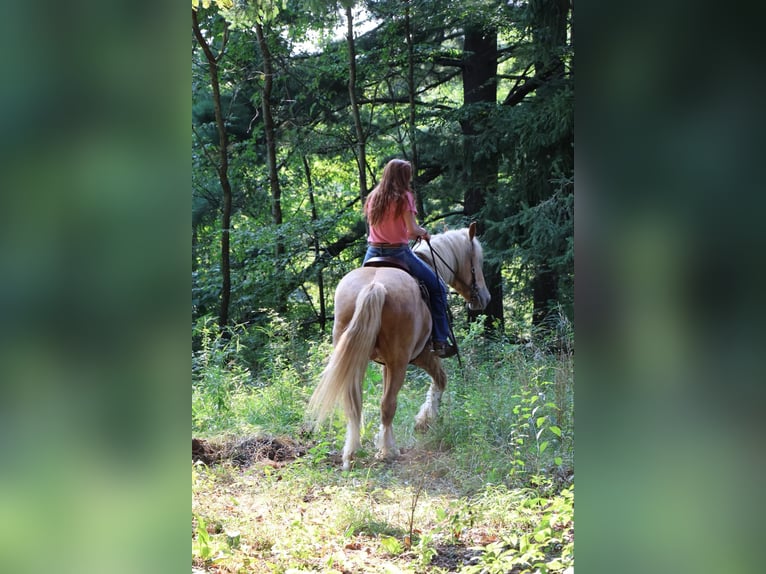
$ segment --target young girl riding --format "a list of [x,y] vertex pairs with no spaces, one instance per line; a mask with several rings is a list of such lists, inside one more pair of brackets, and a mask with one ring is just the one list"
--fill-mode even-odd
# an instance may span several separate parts
[[441,357],[449,357],[456,354],[456,348],[448,342],[449,328],[447,317],[447,307],[446,290],[432,269],[414,254],[409,247],[408,240],[420,239],[429,240],[431,235],[417,223],[416,216],[417,212],[413,193],[410,187],[412,172],[411,164],[405,160],[393,159],[386,164],[380,181],[367,198],[363,209],[369,224],[368,247],[364,260],[365,264],[370,258],[382,256],[393,257],[402,261],[408,266],[412,275],[426,285],[429,295],[433,321],[432,335],[434,352]]

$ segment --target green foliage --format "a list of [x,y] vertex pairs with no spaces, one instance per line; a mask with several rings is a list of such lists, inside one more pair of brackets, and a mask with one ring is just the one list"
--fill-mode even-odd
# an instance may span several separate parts
[[[457,472],[465,476],[465,488],[472,488],[483,482],[528,485],[535,476],[558,476],[572,465],[572,361],[570,356],[551,356],[539,351],[501,341],[481,342],[479,325],[473,323],[468,331],[457,333],[462,343],[465,366],[463,373],[452,373],[443,401],[441,415],[434,428],[423,440],[442,449],[449,449],[460,463]],[[289,324],[275,317],[268,326],[254,329],[263,344],[260,359],[252,370],[242,358],[253,351],[243,342],[255,340],[254,332],[243,329],[224,340],[212,319],[199,322],[199,349],[193,357],[193,430],[205,434],[263,429],[271,433],[297,434],[305,418],[305,407],[330,350],[329,341],[309,346]],[[363,441],[372,441],[377,429],[382,382],[379,366],[370,363],[363,386]],[[428,379],[422,372],[413,369],[409,376],[413,379],[400,393],[397,420],[411,421],[420,406]],[[332,448],[340,448],[345,435],[345,420],[339,416],[334,418],[312,457],[316,462]],[[401,440],[416,441],[411,424],[395,426]]]
[[[528,345],[516,345],[504,340],[484,340],[481,324],[475,323],[457,330],[465,368],[451,372],[438,421],[424,438],[415,437],[411,423],[421,404],[430,379],[421,371],[412,369],[399,396],[396,422],[397,442],[423,441],[424,445],[450,451],[458,463],[455,472],[462,476],[466,490],[487,483],[529,486],[548,480],[554,490],[573,465],[573,359],[569,354],[551,355]],[[211,317],[199,321],[195,330],[197,343],[193,359],[193,428],[197,433],[248,432],[256,429],[296,436],[305,420],[305,406],[331,350],[329,339],[314,344],[302,337],[296,327],[275,314],[261,326],[235,329],[224,339]],[[364,461],[366,451],[375,451],[372,442],[377,430],[382,382],[380,366],[370,363],[363,385],[363,450],[357,457]],[[330,450],[341,448],[345,435],[345,419],[339,414],[319,436],[309,458],[318,464]],[[463,520],[465,513],[452,512],[450,520]]]
[[464,354],[465,369],[451,377],[445,395],[440,420],[427,439],[442,448],[449,448],[461,459],[467,473],[478,482],[526,484],[536,475],[555,474],[557,470],[571,464],[573,427],[571,416],[573,375],[571,360],[568,356],[553,356],[525,346],[511,344],[506,341],[482,341],[482,326],[475,322],[467,331],[458,334]]
[[391,536],[381,536],[380,541],[381,547],[390,554],[395,556],[401,554],[404,550],[402,543],[398,539]]
[[193,515],[193,521],[196,521],[197,525],[194,531],[192,546],[192,554],[193,558],[201,561],[205,564],[210,564],[217,561],[220,561],[231,555],[233,549],[239,547],[240,539],[239,533],[225,533],[224,537],[215,537],[211,536],[211,531],[217,534],[221,534],[223,529],[220,523],[209,523],[200,515]]
[[222,9],[231,7],[235,0],[192,0],[192,7],[195,11],[201,7],[206,9],[215,4],[218,9]]
[[540,520],[528,531],[520,534],[512,533],[503,536],[502,540],[491,543],[481,549],[481,554],[477,563],[466,567],[461,570],[464,574],[503,574],[513,571],[526,572],[559,573],[571,571],[574,564],[573,549],[574,545],[572,529],[573,519],[573,489],[569,487],[551,499],[530,498],[523,503],[528,506],[541,505],[543,509]]
[[[551,295],[570,317],[573,291],[573,80],[567,74],[530,93],[515,106],[502,105],[503,97],[536,74],[538,63],[571,63],[571,48],[555,41],[558,23],[548,16],[548,3],[519,4],[425,0],[408,4],[413,34],[414,125],[410,125],[408,62],[402,4],[385,1],[366,5],[377,26],[357,30],[357,90],[365,131],[368,176],[372,186],[382,164],[392,156],[411,157],[417,144],[416,192],[423,201],[423,221],[459,225],[470,182],[482,182],[484,198],[485,252],[488,261],[515,271],[504,279],[503,290],[515,297],[529,297],[529,286],[541,266],[550,267],[557,275],[557,292]],[[316,321],[320,307],[318,284],[320,270],[325,287],[324,304],[331,307],[330,294],[344,271],[359,263],[364,247],[364,230],[355,227],[360,221],[356,139],[349,113],[347,44],[337,20],[337,3],[299,0],[233,3],[204,10],[203,27],[217,50],[223,44],[222,13],[230,23],[225,53],[219,62],[225,119],[230,138],[229,168],[233,189],[231,322],[256,323],[261,312],[276,311],[302,323]],[[221,194],[212,162],[217,144],[211,124],[210,91],[204,61],[196,48],[193,57],[193,223],[195,230],[193,317],[217,313],[220,294],[220,222]],[[454,32],[467,26],[499,33],[498,101],[464,105],[463,82],[456,65],[466,57]],[[251,23],[261,22],[276,65],[271,93],[284,224],[273,225],[262,114],[263,65]],[[278,258],[272,250],[278,237],[285,240],[285,254]],[[299,52],[300,43],[308,39],[316,42],[314,50]],[[485,173],[496,162],[498,169],[496,182]],[[315,267],[314,242],[325,257]],[[313,204],[308,201],[309,176],[314,194]]]
[[233,26],[240,27],[251,25],[255,22],[259,22],[263,23],[276,17],[281,9],[285,7],[285,0],[192,0],[192,8],[197,11],[200,7],[208,10],[214,4],[216,9],[230,21]]
[[198,556],[205,561],[209,560],[212,555],[212,551],[210,543],[210,538],[205,521],[202,517],[197,517],[197,527],[195,531],[196,537],[196,544],[193,545],[193,554]]
[[199,350],[194,353],[192,359],[192,375],[193,379],[192,398],[192,416],[193,428],[197,429],[206,428],[212,431],[224,428],[230,424],[231,410],[231,397],[239,392],[250,380],[250,372],[237,361],[238,354],[241,350],[239,335],[228,341],[222,338],[212,318],[207,317],[199,320],[196,330],[199,341]]
[[[315,344],[309,347],[293,328],[276,318],[263,326],[250,329],[238,327],[224,337],[211,317],[200,319],[196,330],[199,348],[193,354],[192,420],[194,431],[205,434],[227,431],[231,432],[264,429],[271,433],[295,432],[305,418],[305,407],[314,382],[318,379],[325,358],[329,352],[328,344]],[[254,344],[260,344],[258,360],[250,364]]]
[[435,514],[437,521],[436,530],[447,533],[447,539],[450,543],[455,544],[459,543],[464,530],[473,526],[475,517],[474,513],[468,505],[463,501],[454,502],[447,508],[437,508]]
[[[439,419],[425,436],[413,434],[413,422],[430,380],[419,371],[411,370],[401,392],[394,427],[399,446],[414,453],[390,465],[373,459],[382,382],[380,368],[371,362],[363,384],[363,444],[354,469],[341,473],[331,461],[342,447],[346,430],[343,416],[332,417],[331,424],[304,436],[304,409],[331,348],[328,339],[313,346],[299,339],[296,327],[274,315],[262,334],[268,341],[261,349],[260,368],[252,371],[248,379],[232,385],[251,333],[244,328],[223,341],[213,321],[198,323],[199,349],[195,356],[195,404],[215,404],[215,396],[223,394],[228,410],[210,410],[211,417],[199,419],[194,431],[203,434],[246,434],[256,429],[305,439],[308,453],[280,470],[268,466],[235,472],[227,466],[193,469],[195,498],[205,491],[210,496],[235,492],[232,483],[242,483],[243,509],[260,506],[249,499],[255,489],[263,490],[263,507],[275,509],[270,513],[195,510],[195,516],[205,516],[209,537],[197,532],[193,546],[195,561],[216,561],[236,569],[239,560],[252,560],[250,570],[261,571],[263,556],[279,566],[276,570],[338,568],[355,551],[369,561],[395,561],[406,570],[437,572],[434,562],[442,551],[470,556],[456,569],[466,573],[523,571],[564,572],[573,566],[573,489],[568,478],[572,468],[572,356],[545,354],[541,349],[513,344],[503,340],[485,341],[477,324],[459,329],[464,369],[446,361],[449,379]],[[219,503],[231,509],[232,499],[229,493]],[[453,494],[441,498],[441,490]]]

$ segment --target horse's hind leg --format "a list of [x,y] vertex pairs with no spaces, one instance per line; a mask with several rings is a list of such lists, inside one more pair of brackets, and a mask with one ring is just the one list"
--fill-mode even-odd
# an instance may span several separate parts
[[361,444],[360,439],[360,418],[355,420],[349,419],[347,425],[346,439],[343,451],[342,458],[342,470],[349,470],[351,460],[354,454],[359,448]]
[[397,406],[397,396],[404,381],[406,370],[406,364],[402,366],[392,366],[388,365],[384,366],[384,387],[383,396],[381,402],[381,422],[380,431],[377,440],[378,451],[377,458],[387,459],[399,457],[399,451],[396,446],[392,428],[392,424]]
[[343,470],[349,470],[351,461],[354,454],[360,447],[361,443],[360,438],[360,430],[362,415],[362,400],[361,381],[357,381],[349,391],[345,399],[345,411],[348,419],[347,426],[346,438],[342,456],[343,466]]
[[446,386],[446,374],[443,368],[441,361],[436,354],[426,350],[412,363],[422,368],[431,376],[432,382],[426,395],[426,399],[415,418],[415,430],[425,432],[435,420],[437,416],[443,392]]

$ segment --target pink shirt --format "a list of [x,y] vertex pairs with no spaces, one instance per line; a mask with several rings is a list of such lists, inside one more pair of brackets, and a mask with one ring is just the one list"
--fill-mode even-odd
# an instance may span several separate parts
[[[387,211],[384,219],[375,226],[370,226],[369,234],[367,240],[372,243],[383,243],[400,244],[407,243],[409,238],[405,222],[403,217],[395,217],[395,206],[391,205]],[[417,214],[414,198],[413,194],[409,190],[405,194],[407,205],[406,210],[411,212]]]

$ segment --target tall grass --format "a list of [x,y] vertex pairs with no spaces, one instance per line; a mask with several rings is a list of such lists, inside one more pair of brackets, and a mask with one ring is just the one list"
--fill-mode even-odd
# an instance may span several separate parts
[[[454,358],[444,361],[449,376],[439,419],[424,437],[413,432],[414,417],[431,382],[426,373],[411,367],[400,395],[394,426],[398,445],[450,452],[454,475],[462,488],[471,492],[489,483],[522,486],[547,484],[553,488],[573,468],[573,355],[565,347],[554,353],[544,352],[544,346],[514,344],[501,338],[487,340],[478,323],[458,328],[457,337],[462,349],[462,369]],[[256,332],[236,328],[229,339],[221,338],[211,321],[202,321],[194,328],[199,345],[193,359],[193,433],[204,436],[264,432],[297,436],[302,432],[307,402],[331,351],[330,340],[308,341],[296,335],[287,324],[275,319],[267,330],[262,327]],[[373,452],[372,440],[378,425],[381,388],[380,366],[370,363],[363,386],[363,451]],[[340,415],[333,418],[323,437],[330,449],[343,443],[345,422]],[[246,359],[256,353],[260,360]]]
[[223,337],[211,319],[200,320],[194,331],[199,347],[192,357],[192,430],[200,436],[209,436],[222,433],[239,434],[262,431],[274,434],[295,434],[305,419],[306,404],[330,351],[330,341],[307,341],[299,337],[280,320],[272,321],[269,326],[250,329],[235,327],[227,338]]
[[438,423],[424,439],[425,444],[451,451],[465,476],[477,484],[498,483],[521,485],[550,478],[554,480],[573,465],[573,359],[570,353],[548,354],[533,345],[515,345],[505,340],[485,340],[478,323],[457,334],[463,349],[463,369],[453,363],[449,369],[449,379]]

